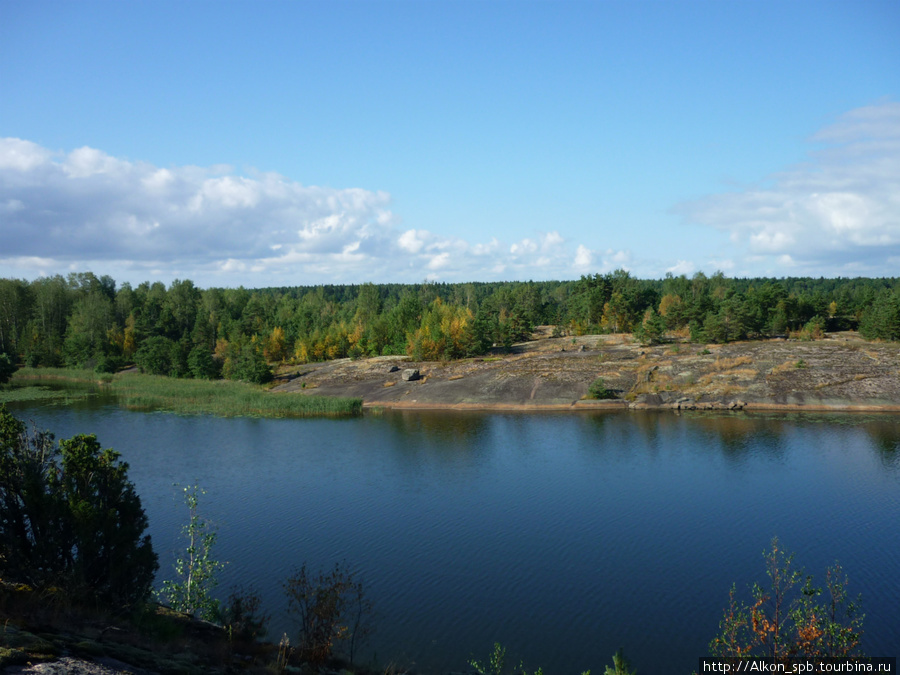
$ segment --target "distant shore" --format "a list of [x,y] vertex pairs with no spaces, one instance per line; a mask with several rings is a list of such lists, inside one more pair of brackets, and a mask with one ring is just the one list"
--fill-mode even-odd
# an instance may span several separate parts
[[[55,379],[96,384],[118,396],[125,407],[164,410],[190,414],[277,416],[352,415],[380,409],[452,411],[561,412],[641,410],[705,410],[763,412],[841,412],[900,413],[900,343],[867,342],[853,332],[831,334],[817,341],[775,339],[717,344],[674,342],[650,346],[642,345],[628,335],[594,335],[551,338],[549,331],[538,330],[531,341],[514,345],[511,351],[447,362],[415,362],[404,356],[387,356],[280,366],[272,389],[236,382],[181,379],[142,375],[131,372],[100,376],[92,371],[23,368],[14,375],[14,382]],[[26,400],[50,397],[71,398],[77,394],[39,387],[5,391],[0,400]],[[595,401],[589,397],[589,386],[599,379],[615,398]]]

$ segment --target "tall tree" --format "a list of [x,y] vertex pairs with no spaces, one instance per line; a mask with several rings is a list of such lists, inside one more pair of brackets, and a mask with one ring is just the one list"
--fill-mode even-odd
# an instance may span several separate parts
[[109,351],[109,332],[112,326],[113,310],[113,302],[103,293],[96,289],[88,293],[75,302],[66,333],[65,344],[66,361],[71,365],[82,365],[91,359],[98,358]]

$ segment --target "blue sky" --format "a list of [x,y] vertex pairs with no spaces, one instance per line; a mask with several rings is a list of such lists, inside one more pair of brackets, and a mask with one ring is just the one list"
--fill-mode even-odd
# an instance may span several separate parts
[[61,2],[3,0],[0,4],[0,276],[25,278],[87,270],[125,280],[190,278],[202,286],[260,286],[322,283],[566,279],[622,267],[641,277],[722,270],[729,275],[898,276],[900,257],[900,2],[765,1],[425,2]]

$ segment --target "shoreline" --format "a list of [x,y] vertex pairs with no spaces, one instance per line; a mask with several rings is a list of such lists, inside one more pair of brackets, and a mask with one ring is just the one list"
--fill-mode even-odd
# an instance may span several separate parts
[[514,412],[526,413],[557,412],[620,412],[624,411],[717,412],[734,412],[855,413],[873,413],[900,414],[900,404],[859,404],[849,403],[842,405],[804,404],[765,402],[746,403],[739,406],[719,404],[695,404],[679,407],[667,405],[632,404],[623,400],[611,401],[577,401],[569,404],[487,403],[459,403],[376,401],[363,402],[363,409],[371,411],[381,409],[403,411],[418,410],[429,411]]

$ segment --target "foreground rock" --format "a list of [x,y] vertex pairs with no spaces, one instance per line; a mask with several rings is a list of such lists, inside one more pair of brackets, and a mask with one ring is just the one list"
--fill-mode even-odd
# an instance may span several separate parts
[[[676,343],[647,347],[633,342],[630,336],[591,336],[539,339],[514,346],[511,354],[449,362],[409,362],[403,357],[382,357],[311,364],[290,369],[284,375],[293,378],[276,387],[275,391],[360,397],[366,407],[489,409],[591,409],[595,408],[760,410],[765,409],[851,410],[900,411],[900,345],[866,342],[854,333],[840,333],[812,343],[779,339],[715,345]],[[598,377],[620,397],[610,401],[585,401],[589,385]],[[400,369],[390,372],[396,364],[420,371],[419,380],[405,380]]]
[[55,661],[40,663],[32,665],[14,666],[7,667],[3,672],[12,675],[17,674],[72,675],[119,675],[123,674],[144,675],[150,671],[138,669],[113,659],[106,659],[101,662],[94,662],[72,657],[62,657]]

